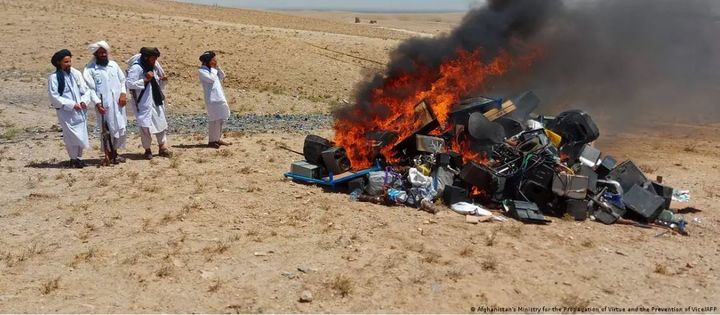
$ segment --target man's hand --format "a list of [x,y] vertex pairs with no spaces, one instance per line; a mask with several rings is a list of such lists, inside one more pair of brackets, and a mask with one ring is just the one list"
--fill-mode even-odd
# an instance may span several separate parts
[[159,79],[162,81],[167,81],[168,79],[167,75],[162,77]]
[[148,71],[145,76],[145,81],[146,83],[153,79],[154,77],[155,76],[153,71]]
[[125,106],[126,106],[127,102],[127,98],[125,93],[121,93],[119,98],[118,103],[121,108]]
[[87,105],[83,102],[81,102],[80,105],[83,110],[87,109]]
[[97,105],[96,103],[96,108],[99,113],[104,114],[105,114],[107,110],[104,107],[102,103],[98,103]]
[[79,111],[83,110],[82,109],[82,108],[81,104],[77,103],[72,107],[76,110]]

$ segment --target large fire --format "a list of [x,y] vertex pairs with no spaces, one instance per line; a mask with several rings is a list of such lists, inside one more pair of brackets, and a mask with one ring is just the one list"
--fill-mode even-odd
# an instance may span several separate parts
[[[514,67],[528,67],[541,52],[537,48],[530,54],[518,57],[514,57],[506,51],[501,51],[497,56],[487,63],[482,62],[483,50],[477,49],[473,51],[458,50],[455,57],[444,61],[437,70],[423,65],[416,65],[417,71],[386,78],[382,86],[372,91],[370,104],[384,108],[388,114],[381,117],[367,117],[367,119],[336,119],[334,127],[335,131],[335,142],[339,145],[345,147],[354,169],[369,167],[372,163],[373,150],[366,136],[370,131],[392,131],[397,133],[397,143],[413,134],[421,127],[422,121],[416,118],[415,106],[425,99],[442,127],[446,125],[449,114],[461,99],[484,90],[485,84],[489,78],[501,76]],[[462,153],[466,160],[484,160],[483,156],[469,150],[465,143],[450,143],[450,148]],[[380,153],[390,161],[395,158],[390,151],[394,145],[387,145]],[[359,110],[355,110],[352,114],[361,115]]]

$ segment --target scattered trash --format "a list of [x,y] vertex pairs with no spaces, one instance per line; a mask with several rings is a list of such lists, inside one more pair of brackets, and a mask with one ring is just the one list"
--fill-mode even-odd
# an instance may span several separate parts
[[459,202],[452,205],[451,209],[456,212],[463,215],[486,216],[492,216],[492,212],[480,206],[465,202]]
[[673,190],[672,196],[672,200],[675,201],[684,203],[690,201],[690,191],[688,190]]

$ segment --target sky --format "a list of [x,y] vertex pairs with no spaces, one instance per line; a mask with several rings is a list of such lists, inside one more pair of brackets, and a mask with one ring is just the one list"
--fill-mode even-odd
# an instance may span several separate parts
[[386,11],[393,12],[435,12],[458,11],[465,11],[471,6],[483,1],[481,0],[373,0],[338,1],[328,0],[177,0],[181,2],[185,2],[243,8],[293,10],[295,9],[316,10],[336,10],[382,12]]

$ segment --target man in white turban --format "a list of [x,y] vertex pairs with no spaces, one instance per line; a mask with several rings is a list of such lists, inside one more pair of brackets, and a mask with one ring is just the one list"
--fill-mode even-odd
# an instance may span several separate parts
[[96,119],[97,126],[109,134],[110,141],[101,141],[101,149],[107,153],[111,163],[115,164],[125,162],[125,158],[118,156],[117,149],[125,147],[126,138],[127,116],[125,107],[127,103],[126,94],[125,77],[124,73],[117,63],[109,59],[110,46],[104,40],[89,45],[88,49],[94,56],[86,66],[83,75],[86,82],[92,92],[91,96],[97,112]]

